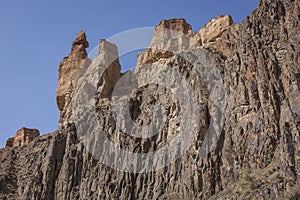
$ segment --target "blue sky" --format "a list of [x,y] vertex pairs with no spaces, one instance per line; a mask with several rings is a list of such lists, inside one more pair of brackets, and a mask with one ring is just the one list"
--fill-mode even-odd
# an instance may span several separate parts
[[[129,0],[125,1],[75,0],[70,1],[60,0],[39,1],[35,0],[11,0],[9,1],[1,1],[0,6],[0,84],[1,97],[0,102],[0,147],[4,146],[7,138],[14,136],[15,132],[23,126],[38,128],[43,134],[57,130],[59,114],[56,104],[55,97],[57,82],[57,65],[69,53],[72,41],[80,30],[84,30],[87,34],[90,45],[89,51],[98,44],[100,38],[107,38],[120,32],[135,28],[155,26],[160,20],[172,18],[184,18],[193,26],[193,31],[197,31],[211,19],[221,14],[230,14],[236,22],[240,22],[258,6],[258,0],[247,1],[235,0],[189,0],[160,1],[156,0],[146,1]],[[131,53],[126,56],[121,57],[121,61],[124,66],[133,65],[135,56]]]

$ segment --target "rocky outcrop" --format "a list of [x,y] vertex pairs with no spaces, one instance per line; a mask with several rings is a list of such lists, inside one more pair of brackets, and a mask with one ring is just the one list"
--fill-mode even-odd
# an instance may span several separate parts
[[176,51],[188,49],[191,45],[189,43],[192,36],[192,29],[191,25],[187,23],[184,19],[171,19],[169,20],[162,20],[155,28],[149,47],[145,51],[138,54],[137,65],[138,66],[145,64],[153,63],[157,62],[161,58],[169,58],[173,56]]
[[58,134],[57,132],[38,137],[27,145],[20,148],[6,148],[0,149],[0,161],[1,165],[0,176],[0,199],[54,199],[54,185],[57,178],[63,162],[63,158],[66,142],[65,134]]
[[99,53],[102,61],[105,61],[105,67],[106,69],[103,75],[100,79],[99,84],[100,98],[111,98],[112,93],[115,85],[118,81],[120,79],[121,75],[120,70],[121,72],[121,66],[119,62],[119,58],[117,46],[102,39],[99,46],[100,46]]
[[5,147],[13,147],[14,139],[14,137],[10,138],[6,141],[6,143]]
[[[78,70],[78,65],[74,65],[74,72],[62,74],[58,91],[71,91],[68,101],[78,105],[75,114],[86,123],[79,127],[72,120],[62,117],[65,124],[56,132],[36,138],[33,142],[21,148],[0,148],[0,199],[7,199],[246,199],[299,199],[300,142],[299,93],[300,88],[299,19],[300,8],[299,1],[285,0],[261,0],[258,8],[240,24],[233,24],[229,16],[220,17],[210,22],[195,35],[191,35],[191,27],[182,19],[163,20],[157,27],[148,50],[139,55],[139,64],[136,69],[121,76],[116,46],[101,40],[100,45],[100,53],[95,59]],[[145,173],[130,173],[130,170],[143,170],[156,160],[137,162],[132,156],[126,160],[118,160],[121,153],[114,150],[118,147],[134,153],[155,152],[175,140],[175,134],[183,128],[187,129],[182,141],[188,140],[188,134],[192,133],[194,138],[187,152],[173,162],[158,170]],[[132,119],[135,124],[143,127],[153,122],[156,126],[151,130],[158,130],[158,134],[145,138],[140,138],[130,134],[133,129],[121,123],[123,119]],[[107,139],[94,133],[88,137],[79,133],[95,124],[102,128]],[[224,127],[217,127],[221,124],[213,119],[220,114],[218,100],[225,102],[224,114],[225,118]],[[215,81],[214,85],[209,85],[204,76],[200,77],[198,67],[202,73],[212,73],[211,81]],[[184,105],[193,105],[198,104],[198,112],[189,112],[181,117],[182,112],[190,111]],[[207,137],[214,145],[210,152],[200,147],[205,143]],[[90,97],[93,115],[87,111],[82,102]],[[72,44],[85,52],[84,38]],[[81,75],[76,83],[66,81],[67,87],[62,86],[64,80],[73,80],[76,72]],[[211,127],[213,131],[221,130],[217,139],[207,134]],[[60,101],[61,112],[68,108],[66,101]],[[123,105],[126,99],[128,112],[123,112],[118,105]],[[180,154],[180,148],[175,148],[167,155]],[[163,36],[172,34],[173,41],[164,40]],[[218,78],[221,79],[224,95],[217,84]],[[86,54],[79,53],[79,59],[82,63]],[[196,42],[191,44],[186,35],[192,37]],[[172,29],[176,32],[158,31],[166,28]],[[149,134],[142,128],[139,133]],[[220,93],[210,93],[212,88]],[[111,167],[102,163],[110,162]],[[173,80],[181,80],[180,85]],[[97,81],[94,86],[90,80]],[[184,92],[194,90],[192,94]],[[115,145],[109,146],[111,140]],[[186,52],[190,47],[192,52]],[[189,126],[182,126],[189,122]]]
[[6,143],[6,147],[21,147],[27,145],[40,135],[40,134],[39,130],[35,129],[30,129],[24,127],[19,130],[18,130],[16,134],[13,138],[9,138]]
[[86,61],[88,63],[86,48],[90,46],[87,40],[86,35],[82,30],[77,35],[75,40],[73,41],[71,51],[69,55],[63,59],[63,61],[59,64],[58,71],[58,83],[56,93],[56,100],[60,113],[59,127],[62,127],[66,123],[71,120],[72,116],[71,112],[72,108],[71,101],[71,97],[74,85],[78,75],[80,67],[82,67]]
[[173,30],[179,32],[181,32],[185,34],[191,35],[192,33],[192,29],[191,25],[187,23],[185,19],[181,18],[179,19],[175,19],[163,20],[157,25],[155,29],[157,30],[160,29],[168,29]]
[[219,38],[223,32],[229,29],[229,28],[233,23],[231,16],[227,15],[226,16],[220,15],[220,16],[216,18],[211,20],[210,22],[200,29],[200,31],[195,34],[195,36],[203,46],[204,45],[210,42],[212,42]]

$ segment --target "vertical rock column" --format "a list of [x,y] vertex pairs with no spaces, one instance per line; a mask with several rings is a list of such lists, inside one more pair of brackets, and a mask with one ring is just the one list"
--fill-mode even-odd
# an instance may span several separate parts
[[56,99],[58,107],[60,112],[59,127],[60,128],[67,124],[67,123],[72,121],[72,113],[71,96],[75,82],[77,79],[77,75],[78,71],[82,65],[86,62],[87,55],[86,48],[90,46],[87,40],[86,35],[82,30],[77,35],[75,40],[73,41],[71,51],[69,55],[63,59],[59,65],[58,74],[58,84],[56,94]]
[[105,70],[102,76],[99,81],[98,86],[98,91],[100,91],[100,98],[111,98],[112,93],[115,85],[118,81],[120,79],[121,75],[120,70],[121,72],[121,66],[119,60],[118,50],[116,45],[109,42],[101,38],[99,47],[100,60],[102,60],[104,64],[104,66],[103,66]]

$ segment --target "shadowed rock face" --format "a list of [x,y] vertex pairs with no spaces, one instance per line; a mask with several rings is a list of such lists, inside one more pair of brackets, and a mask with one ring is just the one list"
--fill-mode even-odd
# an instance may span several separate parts
[[121,76],[120,70],[121,72],[121,66],[119,62],[118,50],[116,45],[110,43],[104,40],[100,40],[100,47],[99,51],[103,56],[103,60],[105,60],[107,64],[108,65],[106,70],[101,78],[98,84],[100,93],[100,98],[111,98],[112,93],[115,85],[120,78]]
[[[148,109],[153,103],[163,106],[166,110],[166,126],[156,135],[148,139],[139,139],[121,133],[112,117],[111,102],[118,97],[111,91],[114,85],[123,84],[124,89],[118,94],[130,91],[127,77],[134,77],[139,81],[146,79],[148,74],[155,76],[162,70],[161,66],[167,66],[178,71],[191,84],[200,103],[199,129],[195,131],[195,140],[189,151],[175,162],[158,171],[146,173],[128,173],[115,170],[94,159],[81,143],[72,120],[61,116],[66,125],[61,127],[59,131],[41,136],[22,148],[8,148],[0,149],[0,199],[9,199],[210,199],[299,199],[300,184],[299,180],[300,160],[300,124],[299,109],[300,71],[299,67],[300,59],[299,1],[285,0],[261,0],[258,8],[240,24],[233,24],[229,16],[219,17],[209,23],[193,36],[206,54],[200,62],[208,64],[211,59],[222,72],[222,80],[224,85],[226,106],[225,113],[226,120],[220,136],[214,149],[205,158],[198,156],[214,110],[205,83],[199,78],[192,65],[174,53],[147,50],[140,55],[140,65],[130,74],[120,75],[120,65],[116,57],[117,49],[113,44],[102,42],[102,47],[107,46],[108,52],[100,47],[100,55],[91,63],[87,63],[86,67],[93,65],[109,64],[110,68],[98,81],[96,103],[98,122],[109,139],[126,150],[134,152],[147,152],[155,151],[168,143],[173,137],[172,133],[180,126],[180,107],[171,92],[155,84],[139,88],[133,91],[129,106],[131,118],[138,124],[145,124],[149,122]],[[81,32],[73,43],[71,54],[59,66],[58,106],[62,114],[66,112],[71,114],[66,99],[66,93],[77,95],[73,88],[74,84],[72,80],[86,57],[85,49],[87,45],[85,35]],[[187,34],[191,33],[191,27],[182,19],[163,20],[157,27],[168,28]],[[150,69],[144,68],[143,64],[152,64]],[[103,149],[109,151],[106,146],[102,145]],[[70,94],[68,103],[73,99]],[[133,168],[138,167],[133,163]]]

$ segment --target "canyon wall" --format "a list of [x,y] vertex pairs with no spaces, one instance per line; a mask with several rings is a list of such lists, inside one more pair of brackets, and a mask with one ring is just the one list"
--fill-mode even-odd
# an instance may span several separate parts
[[[212,20],[200,30],[193,34],[191,26],[183,19],[162,20],[156,27],[149,48],[138,55],[138,63],[133,71],[122,74],[116,46],[104,40],[100,41],[99,55],[89,61],[85,48],[89,46],[84,32],[80,32],[73,43],[70,55],[63,60],[59,66],[59,76],[57,92],[57,103],[61,114],[58,131],[40,136],[25,146],[0,148],[0,199],[7,199],[300,199],[300,184],[299,180],[300,160],[300,95],[300,47],[300,2],[293,0],[261,0],[257,9],[240,24],[235,24],[229,16],[220,16]],[[175,133],[187,127],[187,134],[192,133],[193,138],[187,152],[182,153],[179,148],[170,153],[182,155],[158,170],[146,170],[149,163],[125,162],[112,161],[112,167],[102,163],[108,160],[115,160],[120,152],[108,155],[98,153],[112,152],[115,147],[107,146],[104,139],[96,134],[86,136],[81,130],[88,130],[94,123],[101,128],[105,136],[117,146],[134,153],[154,152],[167,145],[175,138]],[[136,125],[142,126],[151,122],[160,127],[157,134],[147,138],[139,138],[123,132],[130,131],[127,126],[118,122],[122,117],[132,119]],[[181,116],[189,102],[181,104],[176,95],[189,90],[195,91],[190,97],[198,104],[197,111]],[[214,91],[219,91],[218,95],[211,94],[211,87],[196,69],[205,74],[219,73],[213,81]],[[81,101],[93,98],[95,115],[89,115]],[[115,102],[123,103],[128,98],[128,111],[124,117]],[[161,42],[164,37],[174,33],[161,31],[166,29],[176,31],[172,41]],[[183,84],[172,90],[172,82],[176,76],[180,76]],[[164,108],[163,127],[159,123],[159,112],[154,105]],[[224,115],[223,122],[212,120],[220,114]],[[208,150],[203,148],[203,144],[214,144],[212,149]],[[78,126],[78,119],[88,122],[86,126]],[[211,131],[219,133],[217,139],[207,134]],[[160,74],[169,70],[175,73],[162,77]],[[171,90],[162,87],[162,83],[170,86]],[[223,88],[215,88],[220,80]],[[148,111],[152,106],[157,113]],[[89,80],[97,81],[93,86]],[[142,84],[146,79],[150,84]],[[144,170],[144,173],[131,173]]]

